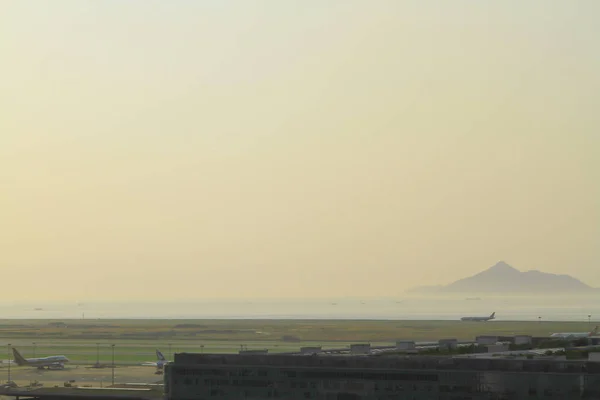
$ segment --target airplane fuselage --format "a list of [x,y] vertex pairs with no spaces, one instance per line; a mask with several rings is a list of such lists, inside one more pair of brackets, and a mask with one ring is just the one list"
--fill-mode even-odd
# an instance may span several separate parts
[[35,358],[25,359],[26,363],[18,363],[19,365],[35,367],[42,369],[45,367],[51,368],[54,367],[54,368],[58,367],[59,368],[64,367],[65,362],[66,363],[70,361],[64,356],[54,356],[50,357],[40,358]]
[[55,368],[60,369],[64,368],[65,363],[69,362],[69,359],[63,355],[51,356],[39,358],[30,358],[26,359],[20,354],[16,348],[13,348],[14,361],[17,365],[21,366],[25,366],[36,367],[40,369],[47,367],[48,369]]
[[490,315],[485,317],[477,316],[472,316],[462,317],[461,320],[462,321],[485,322],[495,319],[495,312],[494,312]]
[[561,339],[574,339],[587,338],[589,337],[598,335],[600,326],[596,326],[591,332],[572,332],[554,333],[550,335],[550,338]]
[[552,338],[564,339],[568,339],[585,338],[590,336],[590,334],[588,333],[555,333],[550,336]]

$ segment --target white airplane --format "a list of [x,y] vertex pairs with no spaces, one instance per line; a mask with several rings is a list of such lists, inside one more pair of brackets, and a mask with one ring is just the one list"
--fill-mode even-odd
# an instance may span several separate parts
[[463,317],[462,316],[461,321],[467,321],[484,322],[495,319],[495,312],[494,312],[488,317]]
[[549,336],[552,338],[565,339],[572,339],[585,338],[598,335],[599,333],[598,331],[600,327],[596,326],[591,332],[569,332],[557,333],[553,333]]
[[161,350],[156,349],[157,362],[146,362],[141,365],[146,366],[154,366],[158,368],[162,368],[166,364],[169,362],[160,351]]
[[64,369],[64,364],[70,361],[68,358],[62,355],[55,356],[51,356],[40,358],[30,358],[26,359],[20,354],[16,348],[12,348],[15,361],[13,362],[20,366],[27,366],[36,367],[39,369],[44,369],[45,367],[49,369]]

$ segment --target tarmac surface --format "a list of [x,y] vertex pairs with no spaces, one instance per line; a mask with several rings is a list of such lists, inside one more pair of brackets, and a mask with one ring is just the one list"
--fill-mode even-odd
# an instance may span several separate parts
[[[66,365],[64,370],[40,370],[30,367],[19,367],[11,366],[10,372],[11,380],[21,387],[28,386],[35,382],[42,384],[44,388],[57,386],[64,387],[65,382],[69,382],[73,385],[99,388],[112,385],[112,368],[95,368],[91,366],[77,365]],[[157,368],[150,366],[117,366],[114,370],[114,380],[115,384],[133,383],[148,383],[153,384],[158,383],[162,383],[162,375],[155,374]],[[4,365],[0,370],[0,382],[5,383],[8,378],[8,368]]]
[[164,396],[162,391],[150,388],[135,389],[109,388],[0,388],[0,398],[10,400],[24,399],[39,400],[52,400],[79,399],[83,398],[95,400],[161,400]]

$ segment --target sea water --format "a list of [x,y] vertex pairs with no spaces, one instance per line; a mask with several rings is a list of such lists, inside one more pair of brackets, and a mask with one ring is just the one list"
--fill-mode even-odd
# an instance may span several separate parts
[[167,300],[156,300],[148,302],[131,302],[85,301],[58,303],[5,303],[0,306],[0,318],[39,319],[173,319],[360,319],[383,320],[457,320],[464,316],[487,316],[496,311],[496,320],[519,321],[580,321],[584,322],[600,320],[600,296],[526,297],[493,297],[467,298],[459,296],[449,297],[400,297],[394,298],[341,298],[319,299],[212,299],[177,301]]

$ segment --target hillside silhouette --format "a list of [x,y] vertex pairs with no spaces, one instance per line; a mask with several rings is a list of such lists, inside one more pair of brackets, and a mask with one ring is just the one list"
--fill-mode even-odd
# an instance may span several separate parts
[[471,293],[504,294],[580,294],[599,293],[600,291],[569,275],[555,274],[532,270],[523,272],[501,261],[493,266],[475,275],[458,280],[448,285],[442,286],[426,286],[412,289],[408,292],[421,294],[432,293]]

